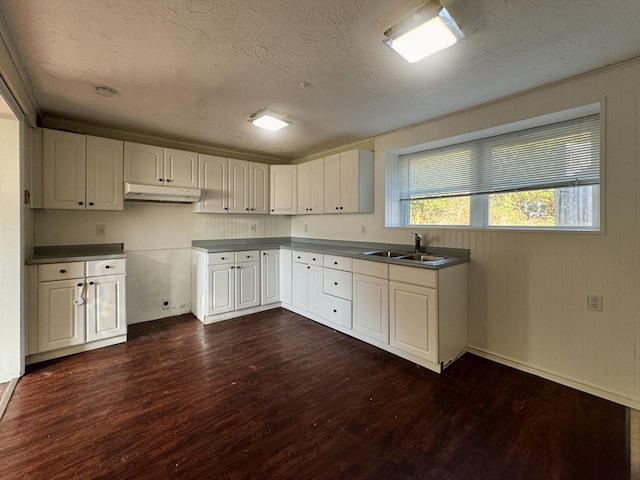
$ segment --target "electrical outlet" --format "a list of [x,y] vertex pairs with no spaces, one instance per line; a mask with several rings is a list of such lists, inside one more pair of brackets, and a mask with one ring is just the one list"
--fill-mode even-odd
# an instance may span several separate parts
[[168,310],[170,306],[170,304],[169,300],[163,300],[162,303],[162,309],[164,310]]
[[364,235],[365,233],[366,235],[366,225],[361,225],[360,228],[360,233]]
[[96,236],[105,236],[106,234],[106,225],[104,224],[99,224],[97,225],[96,226]]
[[601,312],[603,311],[603,297],[598,295],[587,295],[587,306],[588,310],[592,311]]
[[257,225],[255,224],[251,224],[250,227],[250,232],[252,233],[256,233],[257,229]]
[[309,232],[309,226],[308,224],[304,224],[304,232],[307,233]]

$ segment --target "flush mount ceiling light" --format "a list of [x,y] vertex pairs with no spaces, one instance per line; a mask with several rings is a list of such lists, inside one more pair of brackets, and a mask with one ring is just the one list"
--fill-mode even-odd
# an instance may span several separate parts
[[114,97],[118,92],[114,88],[104,85],[99,85],[94,88],[95,91],[98,95],[109,98]]
[[419,9],[410,17],[387,30],[384,34],[387,38],[383,42],[398,53],[410,63],[414,63],[436,52],[452,45],[465,36],[446,9],[435,2],[430,2]]
[[263,109],[250,116],[249,121],[254,125],[270,131],[277,131],[291,124],[291,122],[285,120],[285,116],[276,112],[267,109]]

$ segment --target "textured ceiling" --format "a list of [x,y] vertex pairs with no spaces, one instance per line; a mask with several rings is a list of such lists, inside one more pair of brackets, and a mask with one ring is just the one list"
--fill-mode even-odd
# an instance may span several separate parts
[[[640,0],[442,0],[467,36],[456,45],[416,64],[408,64],[382,43],[383,32],[422,3],[411,0],[0,0],[0,13],[30,82],[39,114],[128,131],[287,160],[301,158],[634,57],[640,56]],[[287,114],[294,124],[278,133],[266,133],[246,122],[250,114],[265,107]],[[113,99],[97,96],[94,88],[106,84],[119,92]]]

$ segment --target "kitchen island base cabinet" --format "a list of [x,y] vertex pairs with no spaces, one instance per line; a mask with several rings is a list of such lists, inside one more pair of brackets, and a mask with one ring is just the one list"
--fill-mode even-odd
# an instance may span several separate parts
[[[280,302],[274,298],[268,299],[270,303],[262,304],[262,294],[261,261],[262,253],[266,253],[265,259],[269,257],[268,251],[261,252],[257,250],[245,251],[209,253],[195,250],[192,253],[192,312],[203,324],[208,324],[270,309],[280,306]],[[267,268],[271,269],[277,259],[270,257],[271,261],[264,260]],[[270,281],[275,273],[267,272],[272,274],[266,276],[264,281]],[[267,290],[273,296],[274,289],[264,285]]]

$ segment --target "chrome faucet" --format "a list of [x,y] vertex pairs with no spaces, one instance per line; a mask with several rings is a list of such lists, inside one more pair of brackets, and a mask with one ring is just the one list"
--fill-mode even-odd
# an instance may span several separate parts
[[415,245],[415,253],[421,253],[421,247],[422,235],[419,234],[415,232],[410,232],[414,235]]

